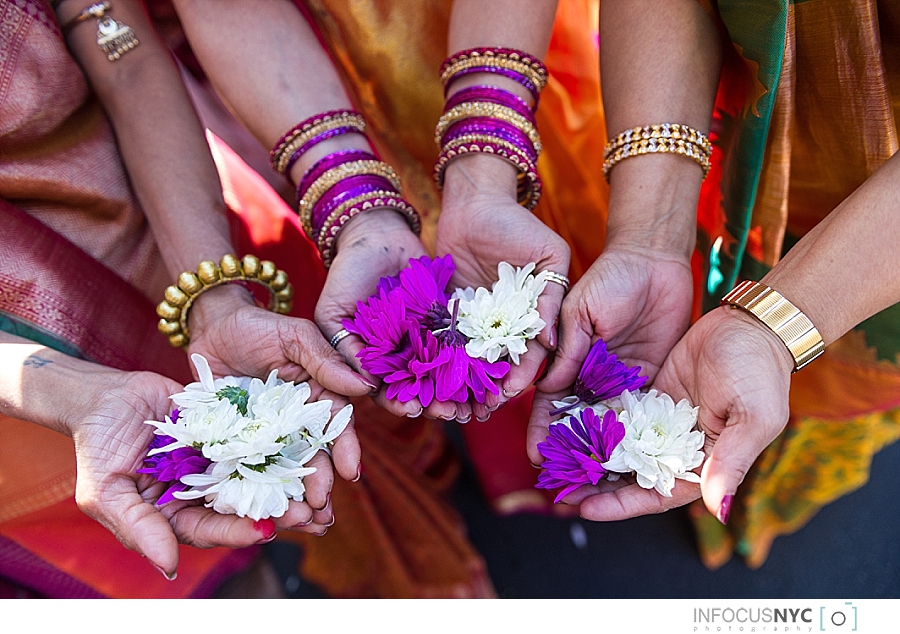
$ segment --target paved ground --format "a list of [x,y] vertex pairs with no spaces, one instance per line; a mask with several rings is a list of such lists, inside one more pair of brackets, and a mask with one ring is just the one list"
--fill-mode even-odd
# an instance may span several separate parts
[[[500,518],[491,514],[483,503],[471,472],[465,470],[453,498],[469,525],[470,539],[484,556],[499,596],[513,598],[813,598],[839,599],[900,597],[900,468],[900,442],[875,456],[870,484],[826,507],[805,527],[793,535],[777,539],[767,562],[758,570],[749,570],[738,557],[716,572],[705,570],[697,556],[692,531],[685,513],[678,511],[609,524],[531,516]],[[310,597],[318,594],[291,574],[297,553],[273,543],[275,558],[290,595]]]

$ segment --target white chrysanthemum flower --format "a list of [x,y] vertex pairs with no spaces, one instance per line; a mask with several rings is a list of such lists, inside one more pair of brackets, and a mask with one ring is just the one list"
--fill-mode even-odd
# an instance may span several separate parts
[[526,341],[535,338],[546,324],[537,313],[537,300],[546,285],[545,272],[533,275],[535,264],[531,263],[522,268],[515,268],[505,262],[501,262],[498,268],[498,280],[489,292],[486,288],[472,289],[458,289],[451,299],[459,302],[458,330],[469,339],[466,348],[467,353],[474,358],[482,358],[492,363],[507,354],[513,363],[518,364],[520,355],[526,353]]
[[289,500],[303,501],[305,492],[303,477],[315,472],[315,468],[304,467],[282,456],[275,456],[262,465],[247,466],[235,461],[213,462],[204,474],[184,475],[180,481],[193,487],[187,491],[174,493],[175,497],[182,500],[205,498],[206,506],[224,514],[232,514],[257,520],[270,517],[281,517],[288,510]]
[[252,381],[249,377],[241,378],[230,376],[214,380],[208,361],[201,355],[192,353],[191,359],[197,370],[200,381],[188,384],[184,392],[170,396],[174,404],[182,411],[186,411],[204,404],[214,406],[220,399],[219,392],[225,388],[247,389]]
[[562,423],[567,423],[568,417],[573,416],[579,419],[582,412],[586,409],[592,409],[602,421],[605,412],[611,409],[615,411],[618,417],[624,409],[624,407],[621,396],[611,398],[589,405],[580,400],[575,394],[558,401],[551,401],[554,410],[567,408],[561,415],[560,419],[551,422],[551,424]]
[[686,398],[675,404],[670,396],[651,390],[644,394],[625,391],[620,397],[624,408],[619,417],[626,430],[625,437],[613,451],[609,460],[601,465],[607,470],[619,473],[635,472],[638,485],[646,489],[654,489],[664,496],[671,497],[676,478],[699,483],[699,476],[691,471],[703,463],[704,455],[701,449],[706,438],[703,432],[694,430],[699,408],[693,407]]
[[167,416],[165,422],[145,421],[158,429],[156,433],[173,437],[177,442],[149,451],[149,455],[167,452],[182,447],[191,447],[202,450],[205,455],[208,448],[223,445],[232,440],[250,421],[239,413],[236,407],[230,401],[217,399],[213,404],[199,403],[193,408],[183,411],[175,423]]

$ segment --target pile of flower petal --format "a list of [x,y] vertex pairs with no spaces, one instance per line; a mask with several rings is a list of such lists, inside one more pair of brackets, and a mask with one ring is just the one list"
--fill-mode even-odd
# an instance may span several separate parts
[[148,473],[169,486],[156,503],[160,505],[176,499],[186,500],[204,498],[207,506],[220,513],[249,517],[255,520],[283,516],[290,500],[303,501],[305,490],[303,478],[316,470],[305,466],[319,450],[329,451],[330,445],[347,426],[351,418],[352,406],[343,407],[332,419],[330,399],[309,403],[310,389],[307,383],[296,384],[278,379],[276,370],[265,380],[229,376],[215,380],[205,357],[195,354],[191,356],[201,380],[185,386],[185,391],[170,397],[177,407],[163,422],[145,421],[157,429],[141,473]]
[[533,263],[518,269],[504,262],[499,265],[498,280],[491,289],[458,289],[451,295],[446,288],[455,270],[451,255],[433,259],[425,257],[410,260],[410,265],[396,276],[381,279],[374,295],[359,304],[354,319],[344,321],[344,328],[362,338],[367,346],[358,354],[363,369],[385,381],[387,398],[407,402],[417,398],[424,408],[433,401],[464,403],[471,400],[484,404],[488,392],[499,395],[499,381],[509,372],[510,362],[518,364],[520,355],[526,351],[526,342],[536,337],[545,325],[537,311],[537,301],[546,284],[543,272],[535,275]]
[[552,415],[566,413],[565,417],[552,423],[546,440],[538,445],[538,449],[545,458],[537,487],[550,490],[560,489],[556,502],[585,484],[596,485],[603,479],[614,480],[625,474],[633,474],[638,484],[645,489],[654,489],[663,496],[671,497],[676,478],[699,483],[699,477],[691,470],[703,463],[704,432],[695,430],[699,408],[693,407],[686,398],[675,404],[671,397],[656,390],[640,391],[647,378],[638,376],[641,367],[630,368],[607,351],[605,343],[600,339],[592,348],[578,376],[574,395],[553,403]]

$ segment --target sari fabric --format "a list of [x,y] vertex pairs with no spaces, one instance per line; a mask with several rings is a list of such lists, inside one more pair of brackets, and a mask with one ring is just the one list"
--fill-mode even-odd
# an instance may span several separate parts
[[[897,149],[896,117],[900,106],[900,11],[892,2],[801,0],[701,1],[719,25],[727,43],[713,123],[714,163],[702,190],[698,213],[694,319],[718,305],[719,299],[742,278],[759,279],[795,241],[829,213]],[[867,482],[871,455],[900,435],[900,367],[900,308],[895,306],[873,317],[830,346],[824,356],[792,378],[791,419],[787,429],[761,457],[740,489],[727,529],[698,505],[691,507],[705,564],[720,567],[736,549],[752,567],[763,564],[775,536],[799,529],[823,505]],[[365,113],[378,149],[400,172],[411,197],[426,215],[424,238],[431,248],[439,209],[429,172],[437,153],[431,135],[443,102],[436,71],[445,55],[449,0],[306,0],[307,6],[348,85],[356,105]],[[601,170],[606,133],[600,96],[597,57],[599,0],[561,0],[546,61],[552,75],[537,115],[545,150],[539,163],[546,193],[534,213],[568,241],[574,253],[570,276],[576,280],[596,258],[604,243],[608,193]],[[489,424],[462,428],[482,488],[498,513],[550,509],[549,501],[530,488],[537,477],[524,458],[524,433],[529,407],[527,394],[493,415]]]
[[[147,223],[134,198],[107,119],[66,49],[48,3],[31,0],[0,1],[0,246],[0,328],[73,355],[125,370],[152,370],[186,383],[191,377],[184,351],[172,349],[157,331],[153,302],[169,281]],[[356,427],[362,442],[364,477],[356,484],[336,479],[333,495],[338,522],[323,539],[282,535],[305,544],[304,573],[332,595],[356,597],[482,597],[494,595],[483,561],[464,538],[461,520],[443,499],[459,466],[440,426],[428,421],[397,420],[365,402],[357,403]],[[181,546],[178,580],[170,583],[135,553],[125,550],[108,531],[79,511],[74,501],[74,453],[71,439],[30,423],[6,418],[0,421],[0,596],[171,598],[210,596],[226,578],[251,564],[259,549],[197,549]],[[235,251],[275,260],[303,292],[296,295],[293,315],[311,318],[326,275],[313,245],[304,236],[295,216],[274,191],[224,143],[210,134],[209,140],[229,207]]]

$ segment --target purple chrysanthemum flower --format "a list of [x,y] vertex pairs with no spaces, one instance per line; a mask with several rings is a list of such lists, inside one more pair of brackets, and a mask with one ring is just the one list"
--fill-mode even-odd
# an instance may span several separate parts
[[641,366],[630,367],[618,360],[616,355],[608,352],[605,342],[600,338],[592,347],[578,375],[574,388],[578,401],[567,406],[551,411],[550,415],[557,415],[569,410],[581,403],[591,405],[603,400],[620,396],[624,390],[632,391],[640,389],[647,382],[647,376],[638,376],[641,370]]
[[[162,505],[174,500],[173,493],[187,490],[190,486],[179,482],[184,475],[204,473],[211,462],[203,456],[201,452],[190,447],[181,447],[171,451],[159,453],[145,458],[144,467],[136,472],[151,475],[158,481],[170,485],[157,501],[156,505]],[[174,438],[161,434],[156,434],[150,444],[147,451],[167,446],[175,442]],[[180,417],[179,409],[174,409],[169,418],[174,422]]]
[[585,409],[580,417],[570,416],[567,423],[558,422],[550,426],[549,433],[544,442],[538,444],[538,450],[546,459],[542,465],[545,470],[540,475],[536,487],[549,490],[563,488],[553,502],[558,503],[568,494],[586,484],[596,485],[608,475],[601,463],[608,461],[612,452],[625,436],[625,425],[618,420],[614,411],[608,410],[604,415],[602,421],[592,409]]
[[384,380],[388,385],[386,395],[388,399],[396,398],[405,403],[417,397],[422,407],[427,407],[435,398],[435,369],[449,361],[449,349],[441,345],[431,332],[425,331],[423,335],[410,334],[410,348],[402,354],[390,355],[382,361],[391,364],[394,371],[384,376]]
[[430,259],[426,256],[416,259],[411,259],[409,267],[399,271],[399,291],[404,298],[409,317],[413,318],[421,322],[425,319],[426,315],[435,310],[443,308],[445,313],[449,297],[445,289],[456,268],[449,254],[441,258]]
[[367,366],[385,355],[401,351],[408,346],[408,336],[411,330],[418,330],[417,324],[408,320],[405,299],[396,292],[390,292],[382,288],[377,294],[370,297],[366,303],[361,302],[357,303],[357,312],[353,320],[344,320],[343,325],[349,332],[359,335],[367,345],[358,355],[362,362],[362,367],[368,371],[380,376],[377,371]]

